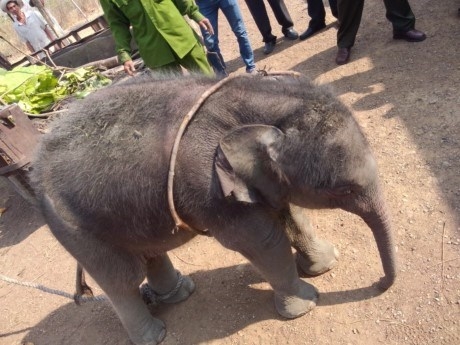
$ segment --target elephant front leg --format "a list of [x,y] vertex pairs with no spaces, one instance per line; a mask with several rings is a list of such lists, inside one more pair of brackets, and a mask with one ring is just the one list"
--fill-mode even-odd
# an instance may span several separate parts
[[[239,252],[248,259],[251,263],[271,285],[274,290],[275,308],[280,315],[290,319],[298,317],[310,311],[315,307],[319,294],[315,287],[299,278],[289,242],[280,223],[274,220],[260,217],[255,219],[245,220],[240,218],[241,224],[245,227],[236,230],[236,225],[227,228],[223,226],[213,234],[218,241],[226,247]],[[248,228],[251,224],[253,228]]]
[[313,230],[309,220],[304,209],[291,204],[289,213],[285,215],[286,231],[292,245],[297,251],[296,256],[296,260],[299,270],[308,276],[316,276],[324,273],[330,270],[336,266],[338,262],[339,252],[330,242],[318,238]]

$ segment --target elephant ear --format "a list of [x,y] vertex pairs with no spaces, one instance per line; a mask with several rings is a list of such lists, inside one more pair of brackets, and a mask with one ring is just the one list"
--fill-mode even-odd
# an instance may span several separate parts
[[221,188],[225,197],[232,195],[238,201],[250,203],[266,203],[277,209],[281,208],[286,204],[288,197],[287,180],[276,161],[279,155],[277,147],[281,147],[284,135],[277,127],[263,125],[246,125],[238,128],[227,134],[220,142],[215,161],[215,168]]

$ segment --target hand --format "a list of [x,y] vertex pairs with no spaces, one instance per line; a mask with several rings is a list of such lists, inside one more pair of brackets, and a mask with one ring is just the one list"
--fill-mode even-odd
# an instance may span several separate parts
[[210,22],[207,18],[205,18],[198,22],[199,26],[206,30],[212,35],[214,34],[214,31],[212,26]]
[[135,69],[134,64],[132,60],[127,60],[129,61],[124,62],[124,70],[128,75],[133,76],[136,70]]

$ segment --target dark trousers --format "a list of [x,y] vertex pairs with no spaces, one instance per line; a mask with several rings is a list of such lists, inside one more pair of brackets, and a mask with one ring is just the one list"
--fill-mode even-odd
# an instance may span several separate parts
[[[307,0],[307,8],[308,14],[311,19],[308,26],[313,29],[319,29],[325,26],[325,16],[326,14],[324,5],[322,0]],[[329,0],[330,9],[333,16],[337,19],[338,15],[337,0]]]
[[[263,42],[268,42],[275,41],[277,37],[272,34],[272,30],[266,8],[263,0],[245,0],[249,10],[263,38]],[[274,14],[277,21],[282,28],[282,32],[285,33],[287,29],[293,27],[293,22],[285,4],[283,0],[267,0]]]
[[[364,0],[338,0],[338,10],[340,26],[337,35],[337,44],[339,48],[349,48],[354,45],[356,36],[358,31],[362,15],[364,4]],[[394,31],[402,31],[404,32],[413,29],[415,25],[415,17],[407,0],[384,0],[384,4],[386,9],[386,17],[392,24]]]

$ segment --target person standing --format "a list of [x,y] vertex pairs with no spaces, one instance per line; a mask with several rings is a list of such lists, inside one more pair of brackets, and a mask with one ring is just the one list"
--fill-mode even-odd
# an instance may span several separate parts
[[[207,75],[214,75],[213,71],[206,58],[205,52],[197,34],[187,23],[183,16],[186,15],[207,30],[213,33],[212,27],[208,19],[200,13],[197,6],[193,0],[164,0],[160,1],[142,0],[99,0],[115,41],[119,60],[127,74],[133,75],[135,71],[134,64],[131,57],[131,40],[133,36],[140,54],[146,66],[153,70],[167,70],[181,72],[181,66],[192,72],[197,72]],[[132,35],[129,27],[132,26]]]
[[[56,38],[55,36],[41,14],[35,11],[22,11],[24,4],[22,0],[1,0],[0,5],[1,9],[12,16],[14,29],[23,42],[24,41],[27,47],[31,53],[39,51],[51,43]],[[37,56],[42,59],[45,55],[42,53]]]
[[[337,41],[338,51],[335,62],[339,65],[345,64],[349,61],[351,49],[354,44],[361,20],[364,4],[364,0],[338,0],[338,12],[340,24],[337,35]],[[386,18],[392,23],[393,29],[393,38],[405,40],[409,42],[419,42],[425,40],[426,36],[423,32],[415,29],[415,17],[407,0],[384,0],[384,4],[386,9]]]
[[[324,5],[323,0],[306,0],[307,4],[307,10],[309,15],[311,19],[309,22],[308,28],[301,34],[299,35],[299,39],[303,40],[307,39],[312,36],[326,27],[325,18],[326,14]],[[332,15],[336,18],[338,18],[337,0],[329,0],[329,4]]]
[[210,22],[213,28],[213,34],[201,27],[202,34],[204,43],[207,49],[207,53],[208,59],[216,74],[220,77],[224,77],[228,76],[226,69],[226,65],[220,50],[218,34],[218,13],[219,9],[223,12],[232,30],[236,37],[239,47],[240,55],[246,67],[246,73],[252,73],[256,72],[256,66],[254,60],[254,55],[237,0],[196,0],[200,13],[204,15]]
[[[274,49],[277,37],[272,34],[272,30],[266,8],[263,0],[245,0],[249,10],[263,38],[263,42],[265,43],[264,50],[264,54],[270,54]],[[297,32],[293,29],[294,24],[283,0],[267,0],[272,9],[277,21],[282,28],[282,32],[287,39],[296,40],[299,36]]]

